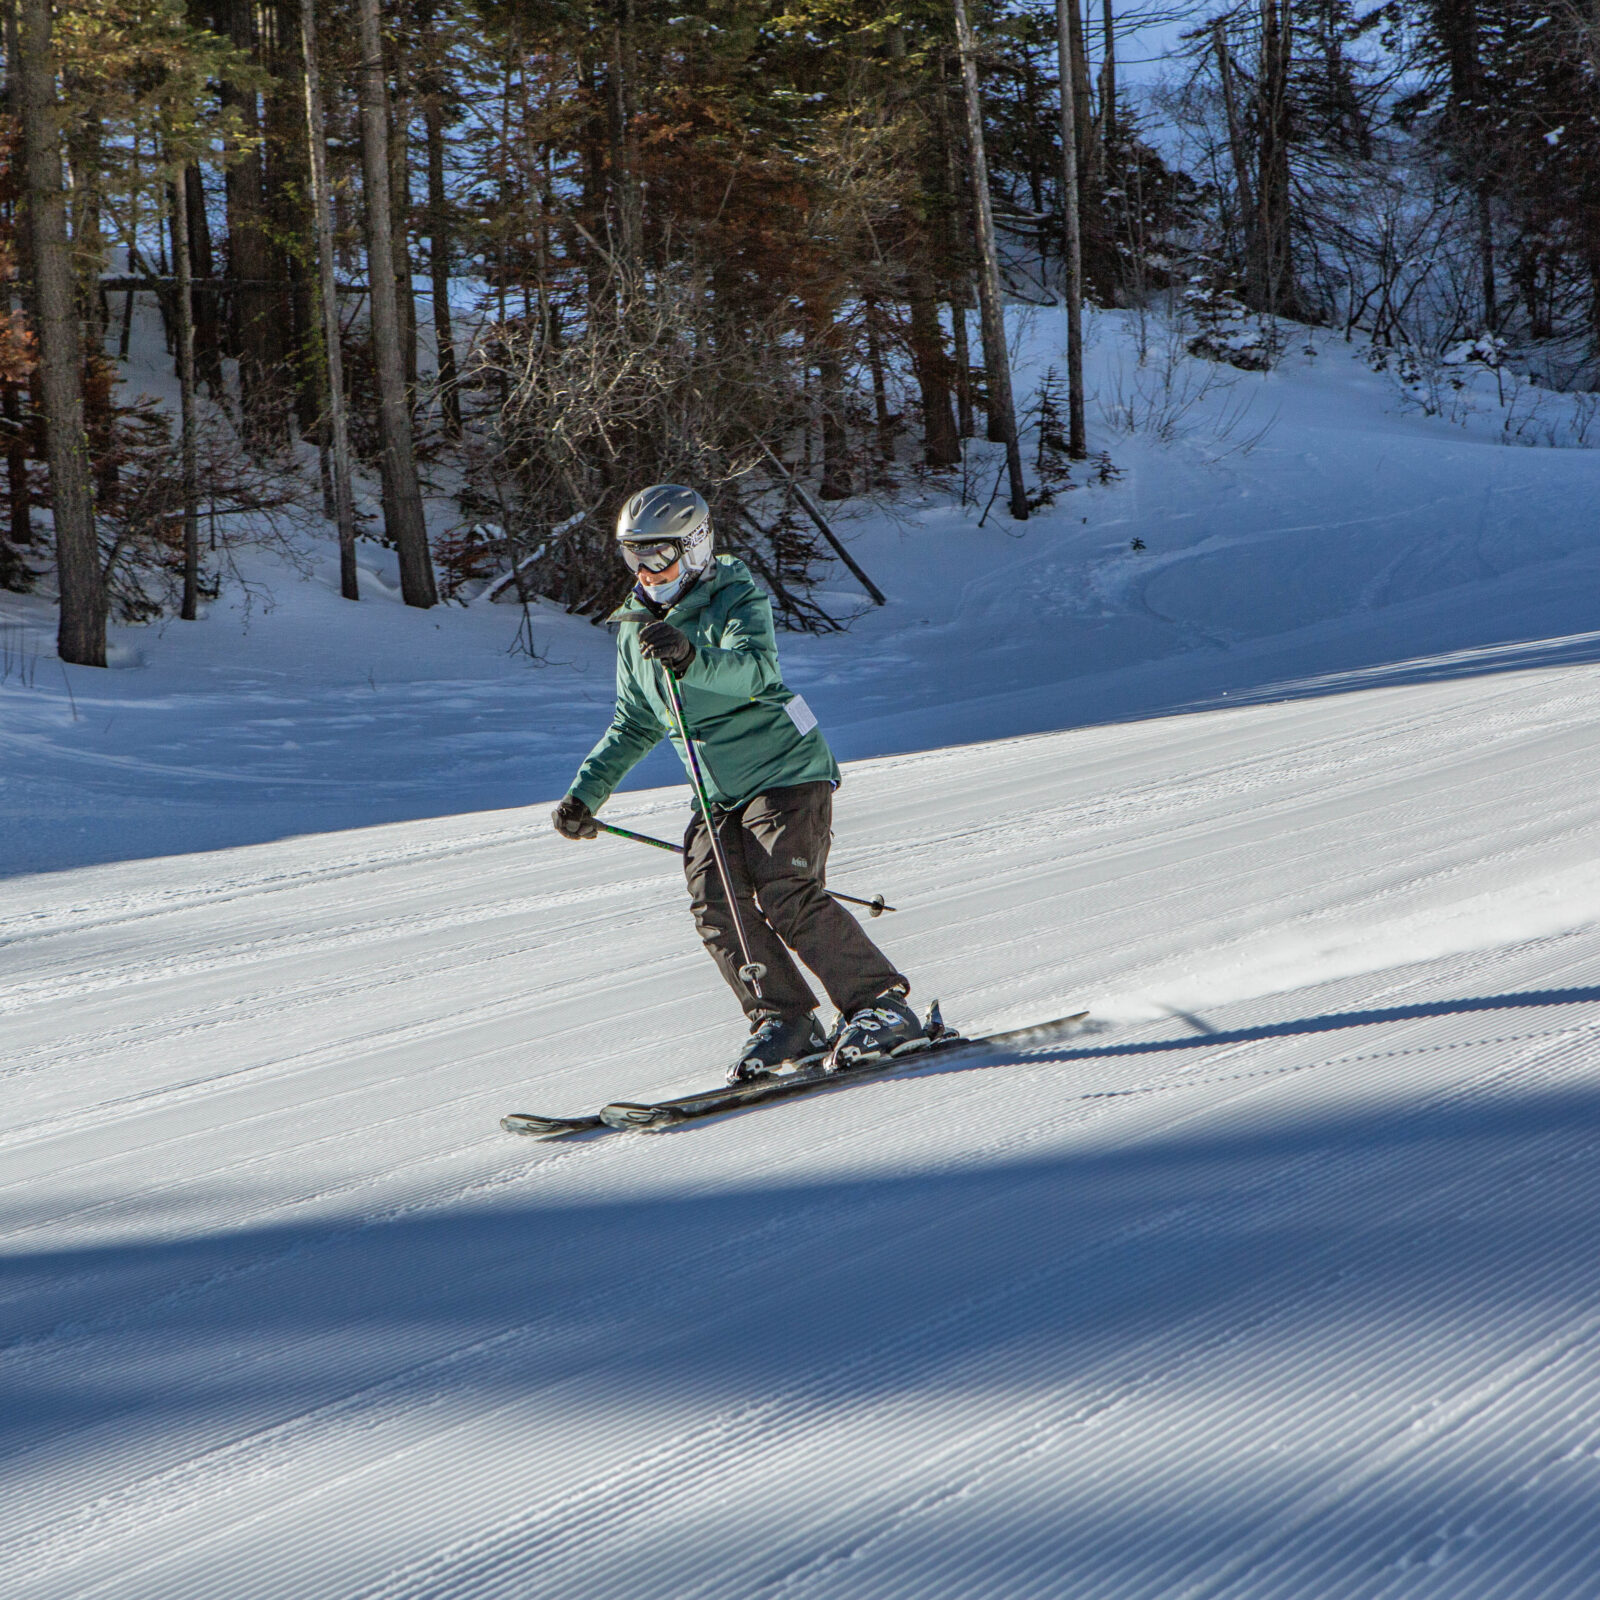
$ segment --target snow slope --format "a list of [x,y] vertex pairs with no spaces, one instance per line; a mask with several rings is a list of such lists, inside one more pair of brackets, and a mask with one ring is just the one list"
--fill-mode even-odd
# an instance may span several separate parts
[[[1329,356],[1276,377],[1278,428],[1249,458],[1127,440],[1128,482],[1066,496],[1054,520],[981,531],[931,501],[909,525],[860,524],[859,546],[896,601],[843,638],[795,642],[793,674],[853,757],[840,797],[834,883],[903,907],[873,926],[918,985],[970,1029],[1003,1028],[1091,1004],[1092,1028],[1052,1046],[952,1061],[672,1132],[543,1144],[502,1135],[497,1117],[700,1086],[735,1032],[728,998],[692,939],[673,862],[612,839],[573,847],[550,834],[544,811],[605,710],[604,637],[544,618],[576,667],[505,662],[500,615],[349,608],[308,591],[254,624],[242,667],[218,616],[147,645],[147,663],[58,698],[46,671],[0,690],[14,842],[63,870],[10,876],[0,901],[6,1123],[0,1133],[0,1588],[26,1598],[465,1597],[1590,1596],[1600,1587],[1600,879],[1592,452],[1511,450],[1434,419],[1398,419]],[[1388,547],[1365,547],[1357,525],[1390,492],[1372,476],[1373,439],[1406,461]],[[619,795],[616,820],[670,834],[685,816],[680,786]],[[1525,488],[1487,501],[1469,539],[1460,505],[1514,471]],[[1360,430],[1339,483],[1305,468]]]

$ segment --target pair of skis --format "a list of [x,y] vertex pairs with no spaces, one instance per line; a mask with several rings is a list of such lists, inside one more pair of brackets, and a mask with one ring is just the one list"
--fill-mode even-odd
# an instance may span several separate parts
[[613,1102],[596,1113],[575,1117],[552,1117],[529,1112],[510,1113],[500,1121],[507,1132],[544,1138],[556,1138],[603,1129],[654,1131],[702,1118],[920,1064],[934,1055],[1019,1049],[1047,1043],[1072,1031],[1088,1017],[1088,1011],[1079,1011],[1040,1024],[971,1038],[945,1026],[935,1004],[930,1012],[925,1037],[895,1053],[875,1058],[837,1073],[826,1073],[817,1062],[726,1087],[653,1102]]

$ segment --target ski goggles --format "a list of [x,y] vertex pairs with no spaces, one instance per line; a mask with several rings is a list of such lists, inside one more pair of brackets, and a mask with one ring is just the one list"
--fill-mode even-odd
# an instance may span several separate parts
[[682,553],[681,542],[674,540],[646,543],[624,543],[622,547],[623,556],[630,570],[636,573],[642,570],[654,574],[665,572],[680,560]]

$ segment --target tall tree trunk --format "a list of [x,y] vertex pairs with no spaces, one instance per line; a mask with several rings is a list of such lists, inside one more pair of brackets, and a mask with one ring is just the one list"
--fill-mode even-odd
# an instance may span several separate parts
[[964,273],[951,288],[949,304],[951,319],[958,435],[963,439],[973,437],[975,432],[974,386],[972,380],[973,367],[968,330],[968,318],[970,311],[970,273]]
[[50,0],[18,0],[18,47],[15,67],[26,151],[26,189],[33,272],[32,307],[38,342],[39,395],[44,415],[60,596],[58,651],[63,662],[102,667],[106,664],[106,595],[95,528],[83,394],[83,350],[62,180],[61,144],[62,112],[57,97]]
[[1446,54],[1450,84],[1449,134],[1456,156],[1475,191],[1483,319],[1486,330],[1495,331],[1498,319],[1492,213],[1494,151],[1491,147],[1489,110],[1484,79],[1481,31],[1477,0],[1438,0],[1433,9]]
[[1255,186],[1251,171],[1247,141],[1237,94],[1231,50],[1227,40],[1224,20],[1219,18],[1211,24],[1213,46],[1216,57],[1237,195],[1237,208],[1242,234],[1242,249],[1248,278],[1253,249],[1252,239],[1256,211],[1254,198]]
[[268,230],[271,285],[266,291],[277,323],[283,407],[290,408],[301,436],[315,429],[320,413],[318,339],[312,279],[305,266],[312,253],[312,219],[307,201],[309,182],[305,141],[300,137],[304,73],[297,0],[264,0],[260,12],[264,24],[263,55],[273,75],[264,97],[263,118],[266,143],[262,193]]
[[403,93],[391,98],[392,115],[390,123],[389,166],[394,259],[393,268],[405,382],[413,401],[419,376],[418,331],[414,283],[414,267],[409,234],[411,206],[409,162],[410,99]]
[[32,545],[31,492],[28,463],[28,437],[31,430],[24,414],[19,383],[8,382],[3,385],[3,411],[7,435],[7,485],[9,501],[8,539],[12,544],[23,546]]
[[1112,151],[1117,139],[1117,89],[1115,19],[1112,0],[1102,0],[1102,37],[1103,59],[1099,76],[1099,140],[1102,154],[1101,169],[1110,174]]
[[378,383],[382,478],[386,529],[398,552],[403,600],[420,608],[434,605],[438,597],[429,550],[423,505],[417,473],[401,343],[394,271],[395,253],[389,201],[388,111],[377,0],[357,0],[362,65],[359,75],[365,210],[373,342]]
[[207,215],[202,171],[198,161],[186,165],[183,176],[187,188],[186,205],[189,224],[189,249],[191,272],[200,289],[194,298],[195,348],[197,376],[218,399],[222,397],[221,337],[217,294],[210,286],[215,278],[215,262],[211,232]]
[[1290,228],[1289,139],[1289,77],[1291,12],[1288,0],[1260,0],[1261,41],[1257,111],[1258,153],[1257,214],[1253,260],[1252,298],[1258,309],[1274,315],[1294,315],[1295,305]]
[[[463,432],[458,367],[450,299],[452,244],[451,217],[444,176],[444,74],[433,64],[424,85],[424,119],[426,146],[430,275],[439,397],[445,432],[449,438],[459,438]],[[541,282],[541,305],[545,285]]]
[[[226,175],[229,276],[237,281],[231,296],[231,336],[238,367],[245,434],[257,448],[279,450],[287,441],[287,411],[284,388],[284,329],[269,286],[274,276],[273,254],[266,212],[259,101],[256,87],[224,82],[222,102],[237,112],[244,137],[229,153]],[[225,0],[228,37],[238,51],[259,59],[253,0]]]
[[972,272],[966,214],[968,209],[959,142],[950,126],[949,105],[942,66],[935,101],[935,125],[944,157],[944,200],[939,250],[949,287],[948,300],[951,317],[957,426],[954,460],[960,460],[960,440],[974,436],[974,399],[971,356],[967,328]]
[[607,38],[607,113],[611,174],[616,229],[612,246],[630,276],[642,271],[642,200],[638,178],[636,67],[633,0],[615,0]]
[[812,306],[812,321],[818,348],[818,382],[823,461],[819,492],[821,498],[835,500],[848,498],[853,488],[848,459],[848,436],[844,421],[845,393],[844,362],[841,348],[843,333],[832,307],[823,302]]
[[[30,442],[35,430],[30,407],[24,407],[21,382],[7,382],[3,387],[3,413],[7,426],[7,475],[9,502],[9,537],[12,543],[22,546],[32,545],[31,492],[28,462]],[[3,90],[6,113],[20,121],[19,34],[15,7],[7,0],[3,16],[4,44],[7,73]],[[25,208],[14,203],[8,208],[20,269],[25,272],[31,253]],[[0,305],[9,313],[17,296],[9,283]],[[19,150],[25,165],[26,153]]]
[[863,301],[864,328],[869,370],[872,385],[877,453],[881,476],[893,461],[893,422],[888,404],[880,325],[882,313],[880,305],[874,296],[868,294]]
[[1006,450],[1011,516],[1016,520],[1027,520],[1029,511],[1017,428],[1003,315],[1002,289],[990,193],[975,45],[964,0],[954,0],[966,110],[971,178],[980,257],[980,304],[990,416],[998,423]]
[[1095,124],[1083,14],[1078,0],[1066,0],[1075,121],[1075,141],[1078,155],[1080,188],[1087,194],[1097,194],[1101,184],[1100,147],[1095,135]]
[[198,474],[195,411],[195,321],[190,249],[191,235],[186,172],[180,168],[171,187],[175,210],[173,233],[178,305],[178,368],[180,383],[180,445],[184,578],[180,616],[184,620],[197,620],[199,583]]
[[949,369],[932,281],[921,261],[921,253],[914,251],[907,289],[909,306],[909,340],[913,367],[919,386],[924,427],[924,460],[929,467],[948,468],[960,462],[960,444],[952,411]]
[[1082,322],[1082,264],[1076,109],[1072,70],[1069,8],[1076,0],[1057,0],[1059,78],[1061,88],[1062,180],[1069,409],[1069,458],[1082,459],[1087,455],[1084,401]]
[[327,173],[326,124],[321,90],[314,0],[300,0],[300,23],[305,79],[308,161],[317,253],[322,335],[323,398],[330,436],[333,500],[338,529],[342,597],[355,602],[360,598],[355,553],[356,528],[342,363],[342,343],[337,301],[334,236]]

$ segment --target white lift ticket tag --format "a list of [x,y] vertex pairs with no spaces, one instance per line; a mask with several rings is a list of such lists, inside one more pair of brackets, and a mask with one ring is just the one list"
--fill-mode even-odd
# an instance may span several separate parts
[[802,736],[818,726],[818,719],[801,696],[797,694],[785,705],[786,712]]

